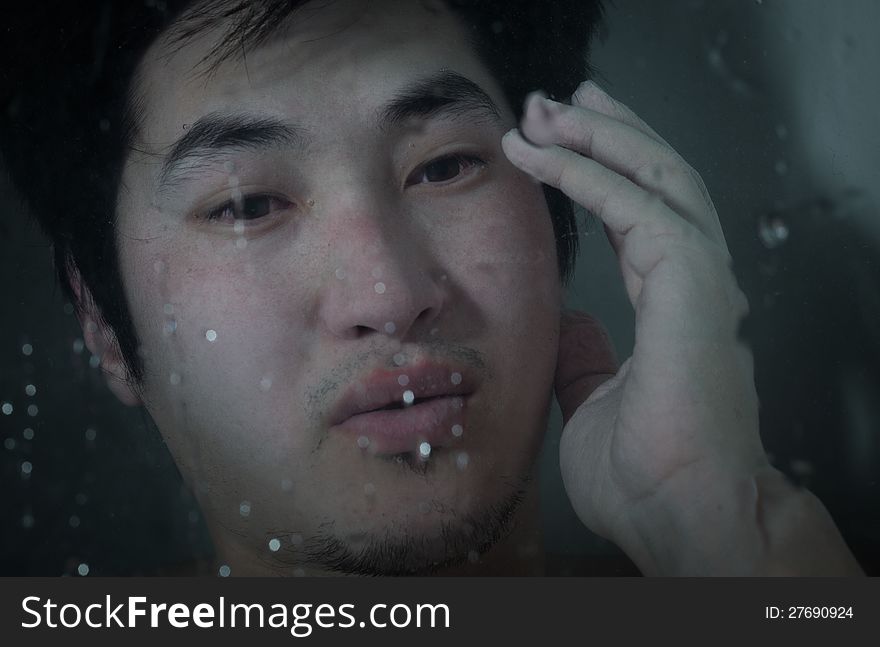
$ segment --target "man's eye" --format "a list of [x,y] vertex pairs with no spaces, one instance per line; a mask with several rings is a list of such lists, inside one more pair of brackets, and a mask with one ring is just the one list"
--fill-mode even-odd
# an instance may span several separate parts
[[443,157],[433,160],[421,166],[412,173],[406,182],[407,186],[423,183],[443,183],[451,181],[461,175],[485,165],[483,160],[474,156],[460,154]]
[[287,209],[291,206],[291,202],[276,196],[265,194],[251,194],[236,200],[231,200],[208,212],[204,217],[208,221],[226,222],[251,221],[259,219],[278,211]]

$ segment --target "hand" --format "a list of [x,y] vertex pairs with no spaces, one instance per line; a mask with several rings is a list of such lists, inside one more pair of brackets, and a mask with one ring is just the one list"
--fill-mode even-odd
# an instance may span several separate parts
[[758,408],[750,350],[738,339],[738,328],[749,307],[731,271],[731,260],[716,211],[700,177],[664,140],[631,111],[589,81],[579,87],[568,106],[533,94],[527,101],[521,132],[510,131],[501,142],[510,162],[542,182],[558,188],[601,220],[618,258],[628,296],[634,308],[636,337],[633,354],[614,375],[613,351],[598,322],[587,316],[563,315],[556,388],[565,423],[560,449],[563,479],[576,513],[589,528],[619,544],[646,573],[725,573],[758,571],[767,558],[767,536],[759,518],[759,487],[789,488],[767,461],[758,431]]

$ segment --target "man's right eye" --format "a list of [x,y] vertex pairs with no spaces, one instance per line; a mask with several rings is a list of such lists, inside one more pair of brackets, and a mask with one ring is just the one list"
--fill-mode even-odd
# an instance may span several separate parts
[[230,224],[240,221],[251,221],[260,219],[279,211],[287,210],[293,203],[283,198],[269,194],[250,194],[234,200],[230,200],[204,214],[203,219],[212,222],[220,222]]

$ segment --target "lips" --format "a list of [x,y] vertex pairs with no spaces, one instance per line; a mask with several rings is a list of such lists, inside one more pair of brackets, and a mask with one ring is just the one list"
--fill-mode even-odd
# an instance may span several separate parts
[[475,387],[467,370],[430,361],[391,369],[377,369],[348,389],[332,412],[330,432],[348,435],[361,448],[380,455],[389,455],[412,452],[425,457],[435,448],[448,445],[456,441],[464,428],[466,404]]

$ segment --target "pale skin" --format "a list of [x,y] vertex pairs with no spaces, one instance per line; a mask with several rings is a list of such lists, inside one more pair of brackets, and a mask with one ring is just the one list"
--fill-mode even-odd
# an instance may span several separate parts
[[768,462],[761,445],[750,350],[737,337],[738,326],[749,309],[730,268],[730,257],[715,209],[698,175],[649,125],[590,81],[581,85],[568,106],[537,96],[530,97],[521,131],[508,133],[502,145],[514,165],[564,192],[601,219],[616,254],[635,316],[636,338],[633,355],[616,371],[613,351],[598,322],[586,315],[564,315],[555,388],[566,422],[560,449],[564,483],[577,513],[589,528],[617,542],[647,575],[856,575],[862,572],[821,503],[808,492],[796,490]]
[[[232,107],[302,124],[315,146],[304,156],[296,148],[231,158],[168,197],[156,193],[157,155],[128,160],[120,209],[121,264],[146,362],[146,379],[135,389],[107,328],[86,325],[86,343],[102,360],[112,389],[124,403],[146,405],[203,507],[222,557],[238,575],[279,573],[266,547],[270,529],[310,534],[328,517],[341,533],[380,532],[387,527],[431,532],[438,523],[479,511],[510,493],[510,475],[526,474],[540,440],[553,381],[566,423],[560,457],[566,490],[585,525],[618,544],[646,574],[858,574],[858,566],[819,501],[788,486],[768,464],[760,442],[750,354],[735,333],[747,306],[735,282],[717,215],[697,175],[637,116],[590,83],[582,86],[568,105],[531,98],[520,131],[502,135],[514,122],[498,88],[452,21],[411,9],[368,13],[362,30],[352,24],[346,3],[334,3],[314,15],[301,35],[251,54],[249,70],[227,65],[207,83],[189,72],[210,44],[208,39],[172,58],[149,57],[142,81],[146,99],[145,147],[160,151],[203,115]],[[457,446],[467,450],[471,467],[462,472],[453,460],[436,463],[435,481],[423,481],[372,460],[353,443],[322,435],[328,400],[318,386],[357,378],[363,361],[389,361],[394,353],[423,354],[431,339],[480,352],[487,368],[471,403],[473,424]],[[618,371],[610,344],[593,318],[563,313],[548,212],[538,185],[526,175],[559,188],[602,220],[618,258],[636,318],[635,353]],[[373,127],[373,117],[402,84],[448,68],[480,85],[502,109],[498,124],[429,122],[397,136]],[[195,221],[189,212],[218,206],[209,196],[230,190],[268,190],[303,212],[254,225],[241,246],[232,227]],[[519,513],[518,531],[482,556],[482,572],[513,572],[519,548],[538,543],[533,484]],[[485,172],[468,171],[444,186],[418,181],[420,164],[463,148],[491,160]],[[177,328],[167,333],[168,305]],[[339,64],[340,59],[359,62],[356,70]],[[428,497],[436,505],[425,512],[419,506]]]

